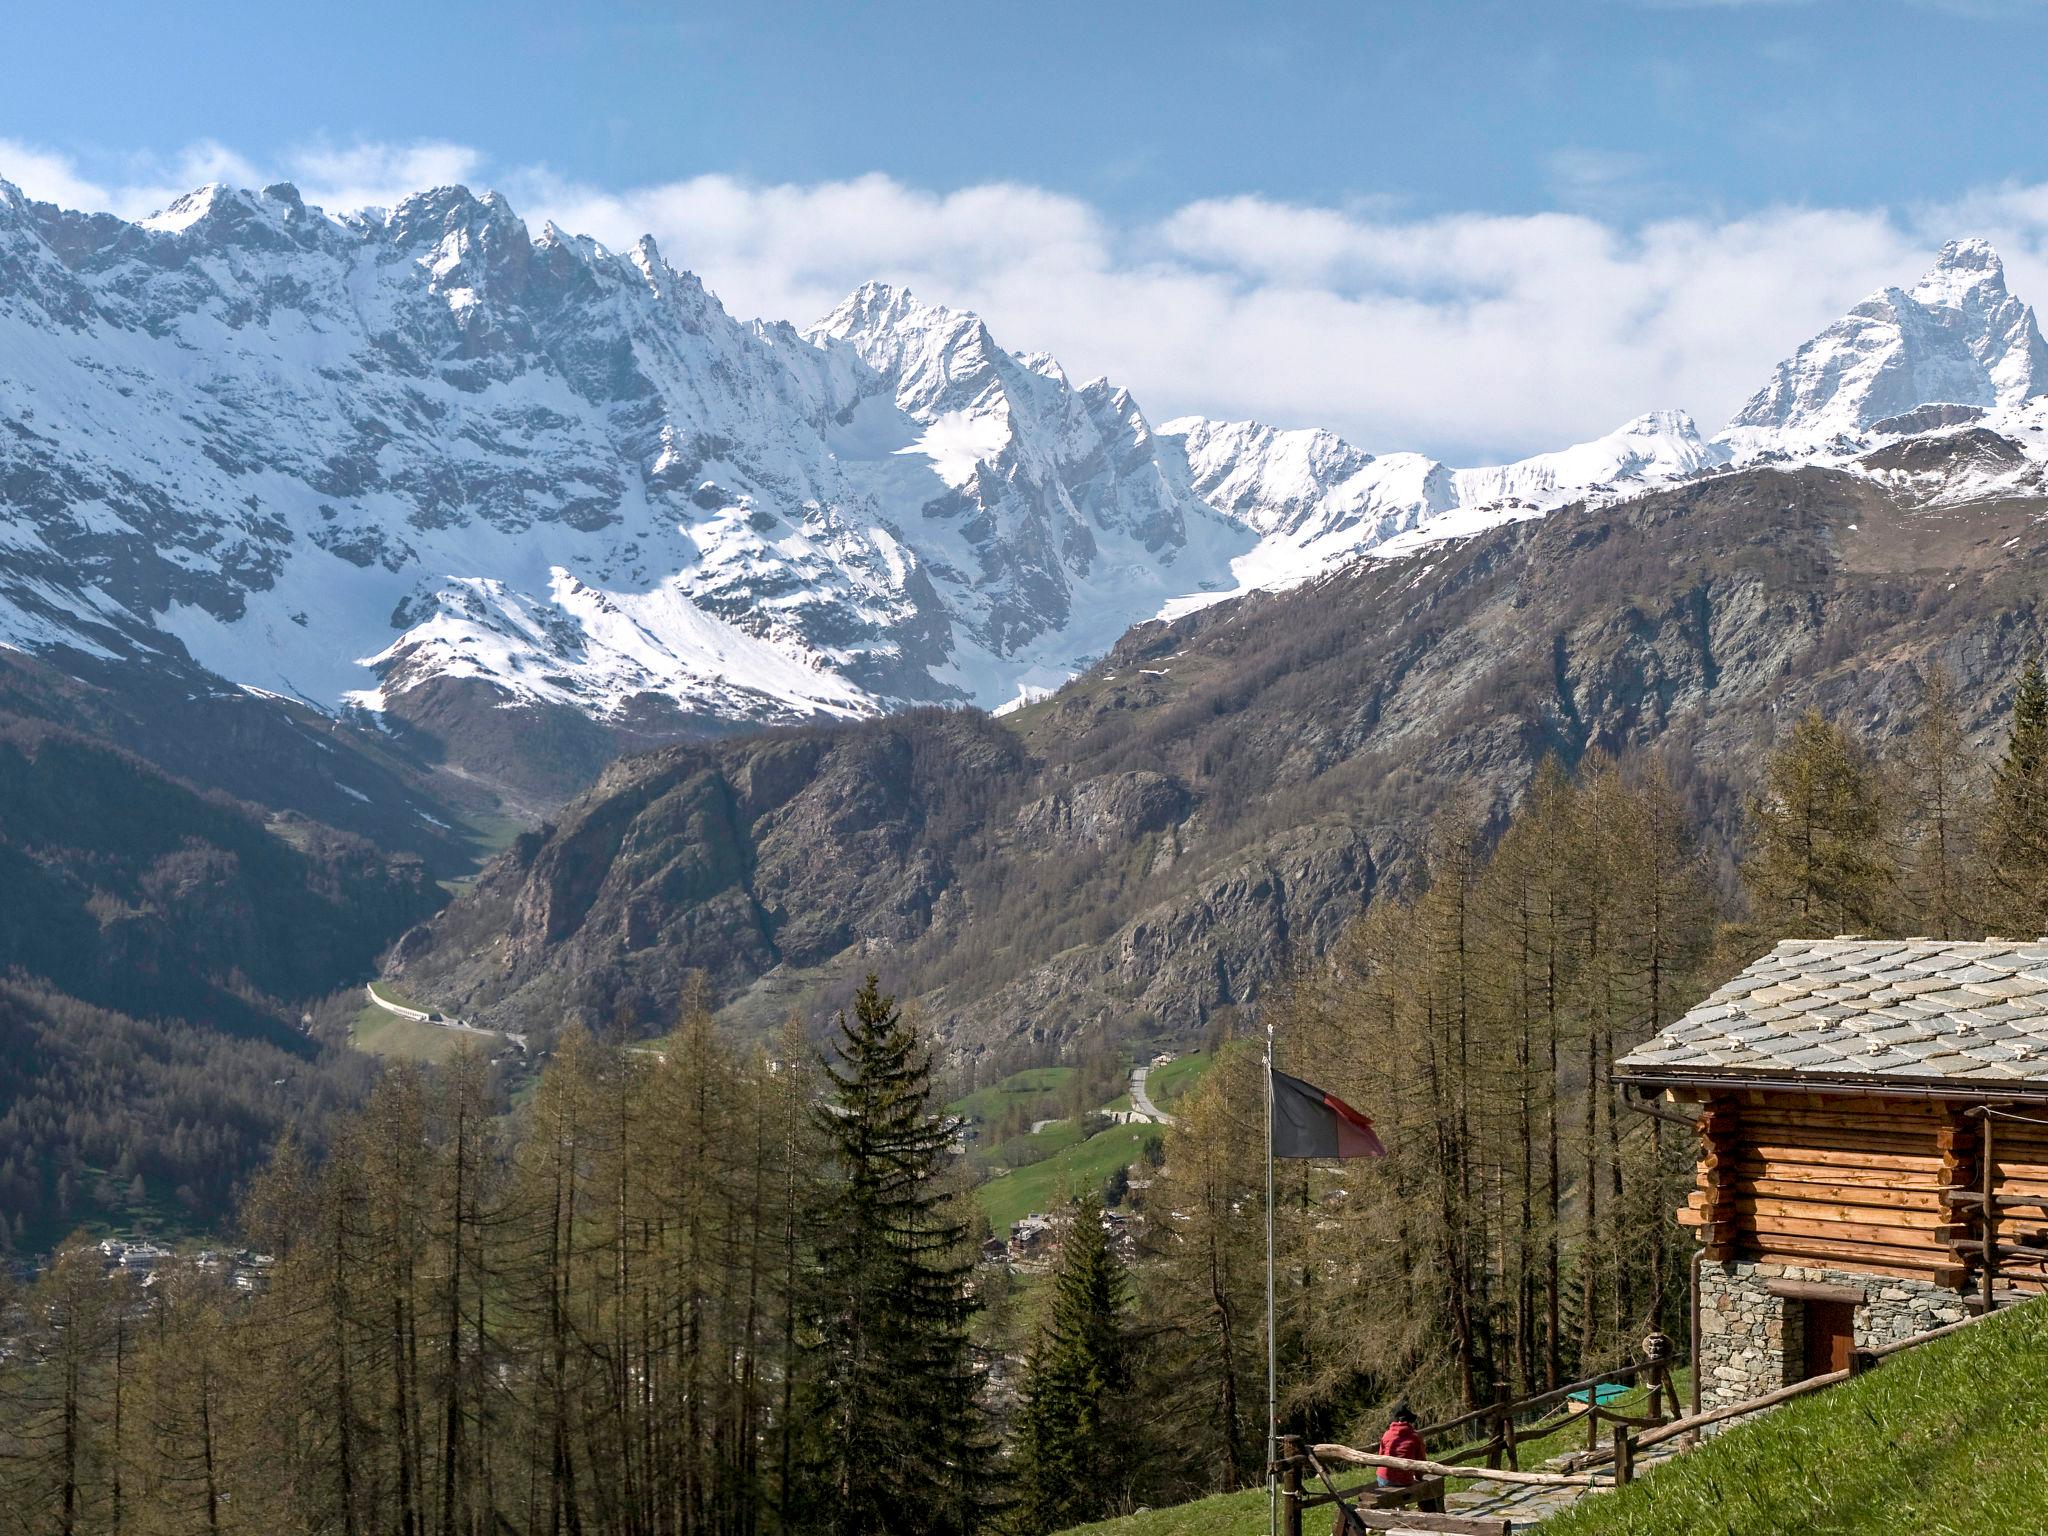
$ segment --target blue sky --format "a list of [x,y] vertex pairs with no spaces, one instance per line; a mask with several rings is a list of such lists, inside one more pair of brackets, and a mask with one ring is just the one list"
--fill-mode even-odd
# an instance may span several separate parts
[[806,320],[867,275],[909,280],[923,296],[982,310],[1005,341],[1129,383],[1155,418],[1191,409],[1338,427],[1375,449],[1415,447],[1468,460],[1556,445],[1655,405],[1689,406],[1711,427],[1805,334],[1880,282],[1908,282],[1947,234],[1989,232],[2005,251],[2016,288],[2048,293],[2048,5],[2011,0],[1351,4],[665,5],[420,4],[19,6],[9,17],[10,86],[0,101],[0,173],[35,195],[138,214],[190,181],[294,178],[330,202],[387,201],[424,181],[460,178],[619,244],[648,229],[740,311]]

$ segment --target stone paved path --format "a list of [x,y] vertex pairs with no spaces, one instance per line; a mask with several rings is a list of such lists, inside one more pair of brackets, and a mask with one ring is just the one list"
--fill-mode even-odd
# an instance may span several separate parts
[[[1450,1494],[1446,1499],[1447,1512],[1457,1514],[1504,1517],[1512,1520],[1515,1533],[1534,1527],[1548,1517],[1570,1507],[1584,1497],[1604,1491],[1573,1488],[1513,1487],[1494,1485]],[[1677,1453],[1673,1447],[1657,1447],[1643,1454],[1637,1465],[1639,1471],[1653,1467]]]

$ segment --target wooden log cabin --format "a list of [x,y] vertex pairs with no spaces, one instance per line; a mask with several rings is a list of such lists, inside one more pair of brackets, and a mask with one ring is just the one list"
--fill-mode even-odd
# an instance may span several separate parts
[[1847,1365],[1850,1352],[1923,1331],[2048,1285],[2048,942],[1835,939],[1787,941],[1616,1065],[1624,1092],[1697,1107],[1698,1184],[1679,1216],[1701,1244],[1695,1299],[1701,1400],[1708,1409]]

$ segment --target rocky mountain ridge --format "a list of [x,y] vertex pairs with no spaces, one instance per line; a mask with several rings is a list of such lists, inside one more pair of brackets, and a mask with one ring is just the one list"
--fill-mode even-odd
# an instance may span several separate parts
[[382,210],[331,218],[283,184],[255,193],[208,186],[139,224],[36,204],[0,184],[0,645],[60,660],[195,664],[230,683],[381,722],[429,756],[509,782],[527,773],[540,800],[583,782],[617,747],[797,719],[856,718],[927,702],[997,705],[1041,696],[1106,652],[1133,622],[1310,580],[1367,552],[1391,556],[1582,500],[1612,500],[1757,460],[1812,462],[1896,480],[1919,473],[1903,444],[1973,432],[1982,452],[1959,494],[2021,490],[2039,480],[2043,371],[2040,331],[1981,241],[1953,244],[1911,294],[1890,289],[1798,353],[1721,439],[1707,440],[1681,411],[1655,411],[1598,440],[1502,467],[1458,470],[1414,453],[1371,454],[1328,433],[1186,419],[1157,428],[1108,380],[1074,383],[1050,357],[1005,352],[979,320],[870,283],[812,329],[737,321],[647,239],[622,254],[550,226],[533,235],[501,197],[442,187]]
[[1186,1042],[1227,1017],[1326,944],[1374,892],[1413,873],[1429,818],[1455,795],[1498,818],[1545,758],[1661,749],[1697,815],[1723,849],[1737,833],[1749,778],[1777,728],[1810,703],[1852,719],[1881,743],[1909,723],[1931,662],[1958,678],[1974,730],[1996,736],[2020,665],[2045,631],[2035,572],[2048,553],[2042,497],[1989,496],[1953,506],[1927,494],[1985,451],[1966,433],[1916,443],[1918,479],[1886,479],[1887,470],[1750,467],[1504,526],[1408,555],[1354,563],[1311,582],[1136,628],[1080,680],[1002,723],[948,711],[628,757],[394,951],[391,970],[408,991],[456,1012],[543,1029],[567,1017],[658,1029],[685,970],[704,969],[734,1022],[764,1029],[786,1008],[829,1008],[871,966],[906,993],[955,1050],[1043,1056],[1073,1036],[1111,1024]]

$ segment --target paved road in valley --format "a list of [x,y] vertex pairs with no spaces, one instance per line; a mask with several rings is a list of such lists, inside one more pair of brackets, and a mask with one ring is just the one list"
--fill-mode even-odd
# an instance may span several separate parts
[[1134,1111],[1134,1118],[1148,1122],[1171,1125],[1175,1119],[1161,1110],[1150,1098],[1147,1088],[1149,1065],[1139,1065],[1134,1068],[1130,1082],[1130,1094]]

